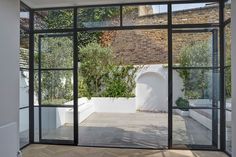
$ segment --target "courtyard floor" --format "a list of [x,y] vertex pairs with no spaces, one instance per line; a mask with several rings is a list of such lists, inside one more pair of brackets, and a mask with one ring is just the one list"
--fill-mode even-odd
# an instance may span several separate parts
[[68,146],[64,146],[44,145],[30,145],[30,146],[24,149],[23,152],[23,157],[227,157],[227,155],[221,152],[213,151],[214,152],[208,151],[200,151],[178,150],[154,150],[132,149],[126,149],[104,148],[82,147]]
[[[79,125],[79,146],[96,146],[119,147],[142,148],[167,148],[168,140],[168,114],[166,113],[135,112],[137,113],[94,113],[81,123]],[[201,124],[195,120],[189,117],[183,117],[176,114],[173,117],[173,144],[182,146],[186,144],[207,145],[211,145],[212,131],[208,129]],[[70,123],[56,129],[46,130],[42,130],[42,138],[45,139],[73,140],[73,127]]]

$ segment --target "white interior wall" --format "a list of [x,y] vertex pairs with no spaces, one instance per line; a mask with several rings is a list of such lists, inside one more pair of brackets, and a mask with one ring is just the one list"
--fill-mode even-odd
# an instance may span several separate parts
[[232,56],[232,89],[232,139],[233,137],[232,142],[233,140],[232,151],[233,157],[236,157],[236,104],[236,70],[236,43],[235,45],[236,37],[236,1],[234,0],[232,0],[232,4],[231,9],[232,7],[232,12],[231,16],[232,20],[232,52],[231,56]]
[[19,104],[19,63],[18,59],[19,49],[19,16],[20,4],[19,0],[0,0],[0,61],[0,156],[9,157],[15,157],[17,153],[19,141],[18,136]]

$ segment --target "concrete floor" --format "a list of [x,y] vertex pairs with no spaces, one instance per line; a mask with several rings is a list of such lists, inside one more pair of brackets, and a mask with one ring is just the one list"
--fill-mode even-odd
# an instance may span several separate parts
[[[107,146],[122,147],[145,148],[166,148],[168,141],[168,113],[158,113],[140,112],[129,114],[117,113],[119,114],[109,113],[93,113],[90,117],[80,124],[79,131],[79,144],[87,146]],[[187,117],[182,117],[178,115],[174,115],[173,120],[173,144],[190,144],[211,145],[211,131],[191,118]]]
[[124,147],[147,148],[162,148],[167,146],[168,132],[167,126],[168,122],[168,114],[164,113],[158,113],[138,112],[133,114],[115,113],[93,113],[90,117],[80,124],[79,139],[79,145],[98,146],[107,146]]
[[[140,112],[131,114],[119,113],[93,113],[90,117],[80,124],[79,129],[79,146],[99,146],[120,147],[143,148],[167,148],[168,132],[168,113],[158,113]],[[182,117],[178,115],[174,115],[173,120],[173,144],[180,145],[188,144],[211,145],[211,131],[196,121],[189,117]],[[73,126],[67,125],[56,129],[54,129],[49,132],[43,132],[43,139],[56,139],[73,140]]]
[[177,150],[154,150],[132,149],[125,149],[103,148],[84,147],[66,146],[44,145],[31,145],[29,146],[23,150],[23,157],[228,157],[227,155],[221,152],[215,152],[217,151],[212,152],[208,151],[199,151]]

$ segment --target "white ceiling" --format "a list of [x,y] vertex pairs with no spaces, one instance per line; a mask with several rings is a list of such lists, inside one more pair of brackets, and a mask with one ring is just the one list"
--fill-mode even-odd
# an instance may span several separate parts
[[42,8],[59,7],[76,6],[87,5],[91,5],[106,4],[110,4],[127,3],[136,3],[147,2],[170,1],[168,0],[22,0],[22,2],[23,2],[29,6],[29,7],[34,8]]

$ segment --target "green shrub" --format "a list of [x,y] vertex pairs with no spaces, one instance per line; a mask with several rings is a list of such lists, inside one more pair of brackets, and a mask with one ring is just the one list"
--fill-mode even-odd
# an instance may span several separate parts
[[188,111],[190,109],[186,109],[189,108],[189,101],[181,97],[180,97],[176,100],[175,104],[176,102],[177,107],[184,111]]
[[[209,93],[208,89],[209,85],[209,73],[208,75],[209,70],[201,69],[194,70],[190,69],[180,69],[182,70],[178,70],[180,76],[183,80],[185,97],[186,97],[190,99],[207,98],[209,97]],[[211,62],[211,53],[209,45],[207,41],[203,41],[199,42],[195,42],[188,45],[187,45],[181,49],[179,56],[179,63],[180,67],[206,67],[210,66]]]
[[136,85],[135,80],[135,76],[137,69],[132,65],[125,65],[121,66],[117,65],[115,60],[113,56],[111,48],[107,47],[103,47],[97,43],[90,43],[80,49],[80,56],[81,62],[79,70],[79,97],[85,97],[89,98],[94,97],[130,97],[134,96],[134,90]]
[[103,94],[103,96],[108,97],[134,97],[134,90],[136,86],[135,77],[135,73],[136,75],[137,68],[131,65],[126,65],[128,66],[113,66],[109,74],[109,76],[105,83],[105,90]]

